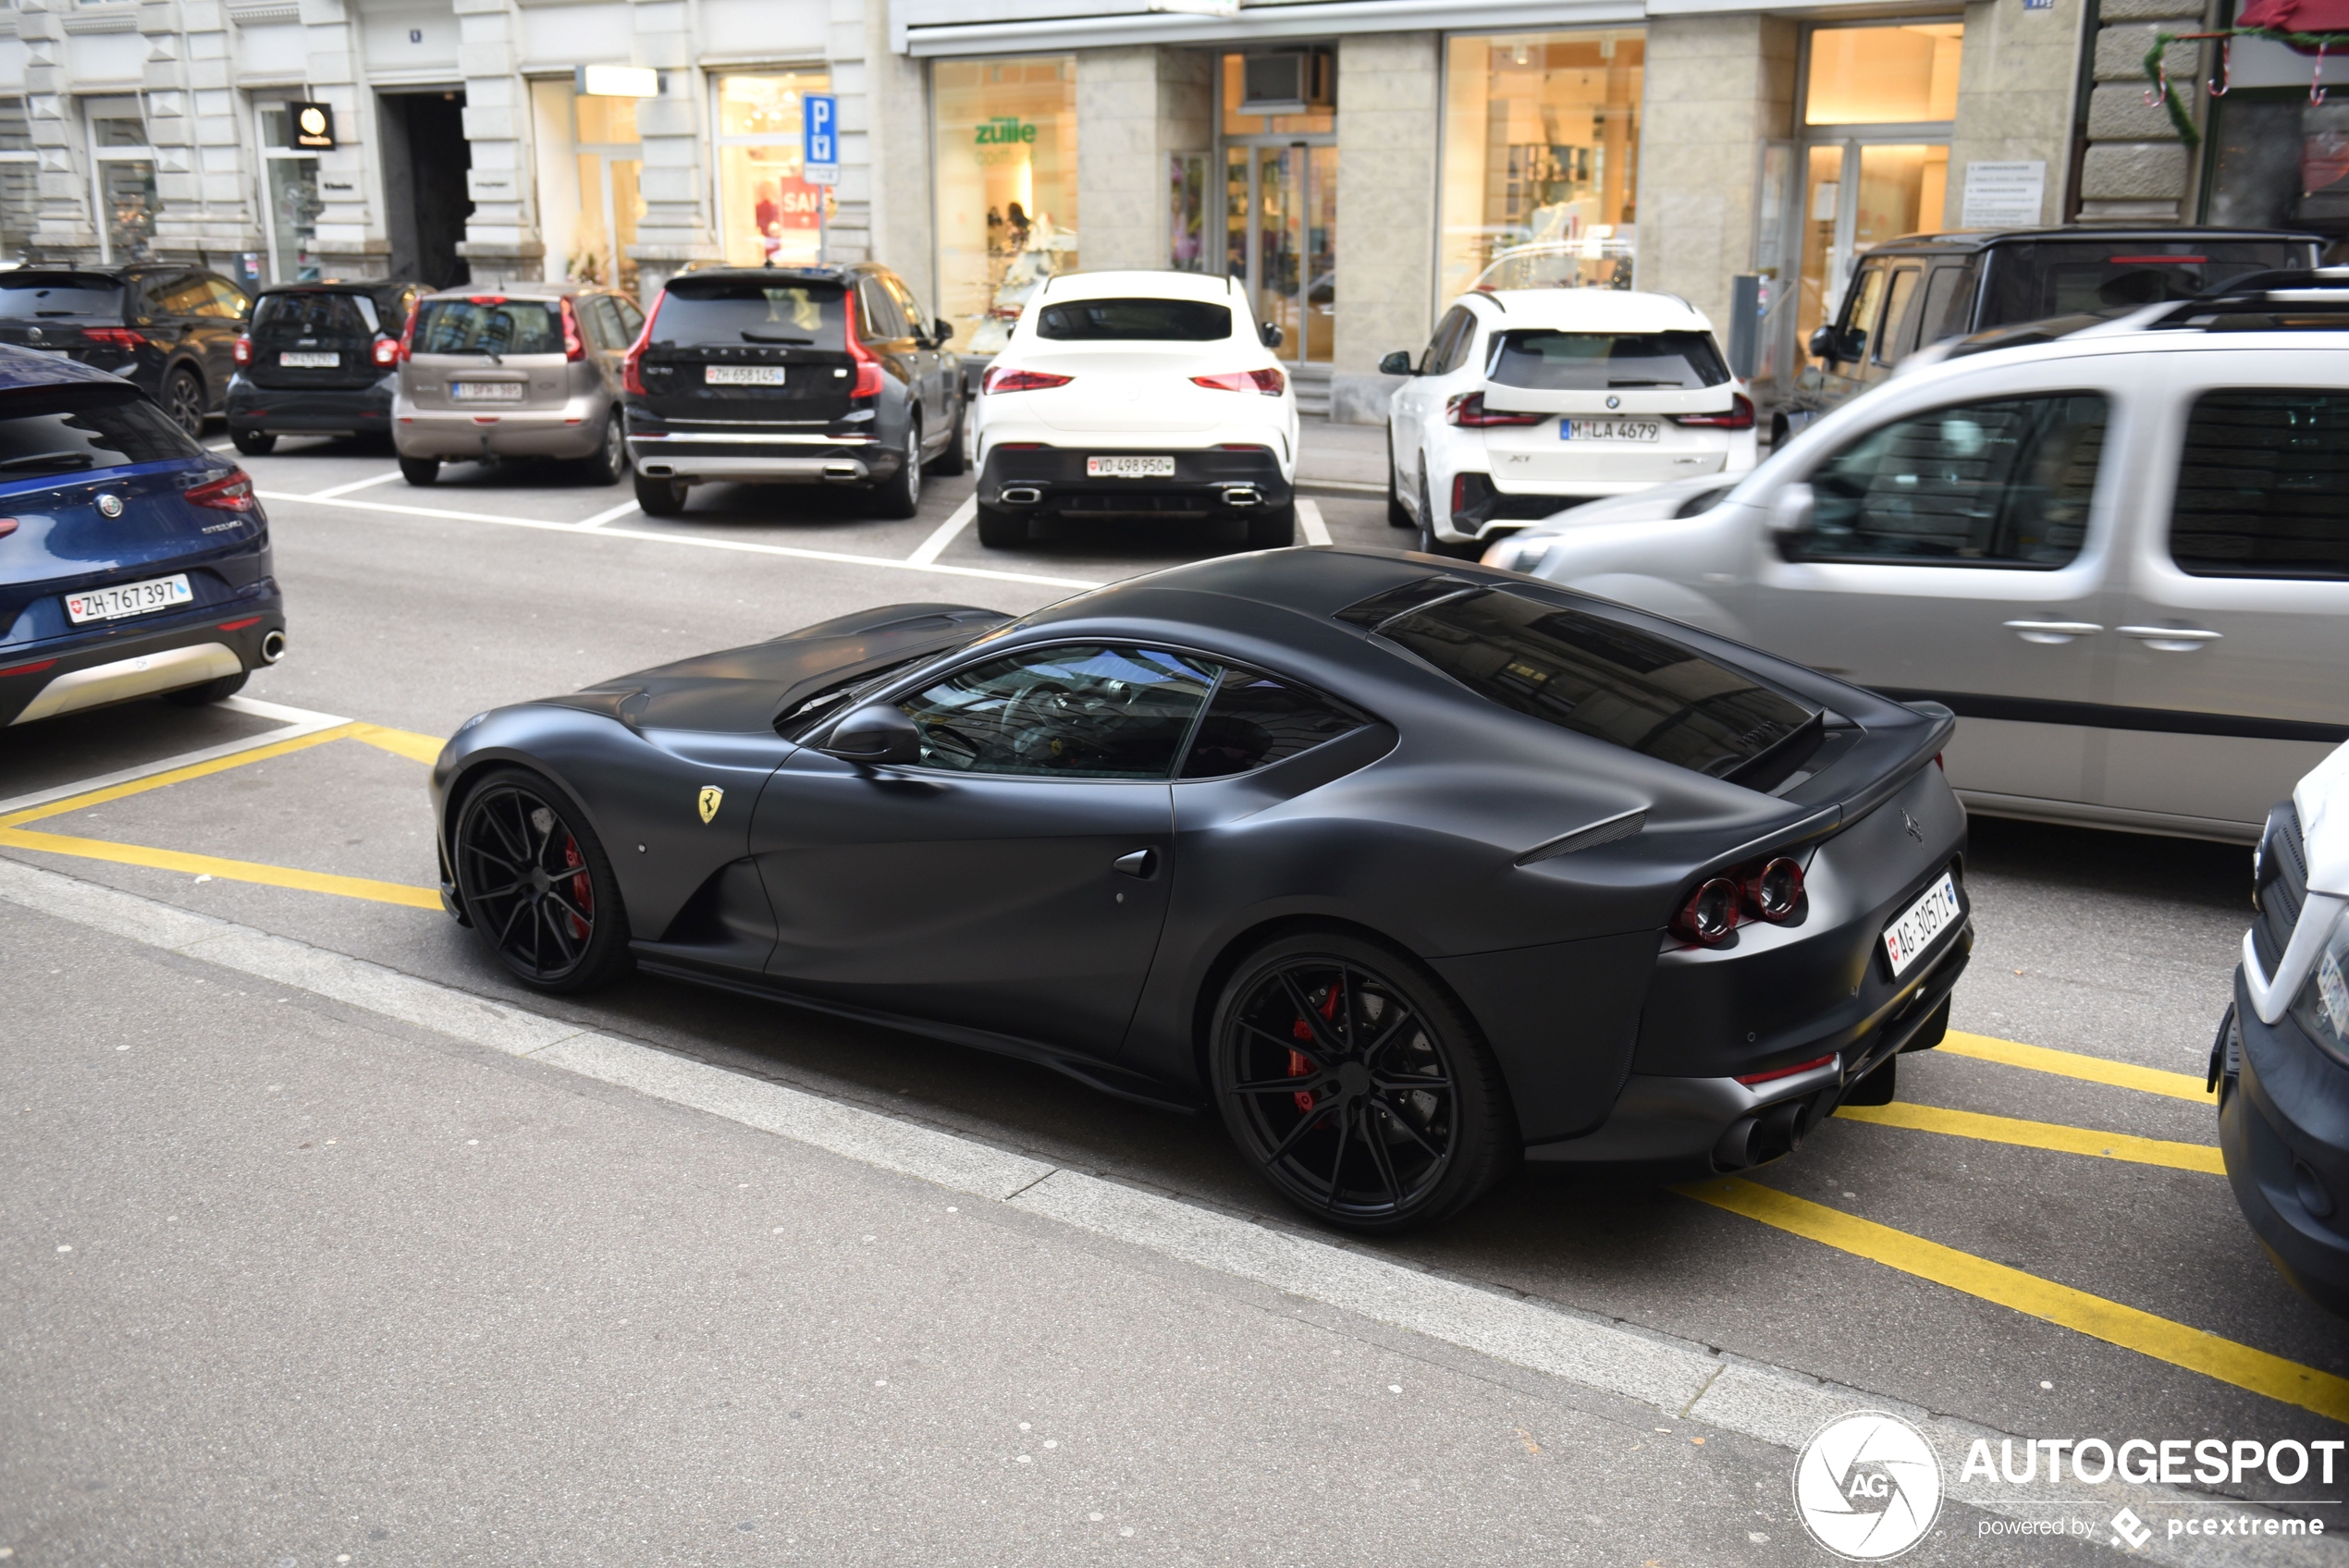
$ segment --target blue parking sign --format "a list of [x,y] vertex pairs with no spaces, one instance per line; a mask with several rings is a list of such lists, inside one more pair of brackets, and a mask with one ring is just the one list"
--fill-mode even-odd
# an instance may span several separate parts
[[806,94],[802,97],[804,150],[804,164],[811,166],[836,165],[839,161],[837,133],[837,98],[830,94]]

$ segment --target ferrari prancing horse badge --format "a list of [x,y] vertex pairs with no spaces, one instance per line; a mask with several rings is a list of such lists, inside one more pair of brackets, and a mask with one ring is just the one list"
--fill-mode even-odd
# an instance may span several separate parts
[[699,791],[698,807],[700,818],[706,826],[712,821],[719,809],[723,795],[722,788],[712,786],[705,786]]

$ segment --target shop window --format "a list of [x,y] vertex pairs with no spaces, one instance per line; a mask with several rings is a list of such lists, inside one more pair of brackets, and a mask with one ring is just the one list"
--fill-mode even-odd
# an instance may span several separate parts
[[324,276],[315,249],[316,225],[324,205],[320,195],[317,158],[293,148],[293,129],[288,104],[264,103],[258,109],[265,189],[263,211],[269,282],[279,284],[315,280]]
[[572,79],[560,79],[530,83],[536,144],[537,187],[547,273],[560,279],[634,290],[638,265],[628,252],[646,208],[640,190],[642,158],[634,98],[575,92]]
[[1170,263],[1174,270],[1199,273],[1209,272],[1213,258],[1208,245],[1207,216],[1209,155],[1198,153],[1170,153],[1169,214]]
[[1078,267],[1076,60],[1067,55],[985,61],[938,61],[933,67],[936,216],[941,314],[956,325],[958,347],[986,356],[1001,349],[1024,303],[1047,277]]
[[1936,122],[1954,119],[1963,27],[1960,22],[1825,28],[1813,31],[1804,123],[1813,126]]
[[1497,257],[1519,251],[1517,269],[1547,282],[1630,288],[1635,237],[1639,115],[1642,91],[1644,35],[1641,29],[1453,38],[1446,43],[1440,289],[1446,298],[1462,291]]
[[139,98],[124,97],[85,99],[94,203],[99,215],[103,262],[116,263],[152,259],[156,215],[159,210],[154,158]]
[[829,92],[831,79],[823,71],[722,74],[716,81],[716,135],[721,238],[726,262],[739,265],[812,263],[821,259],[831,190],[803,179],[803,96]]
[[2210,182],[2206,221],[2216,226],[2317,231],[2338,242],[2349,238],[2349,89],[2334,84],[2322,104],[2311,103],[2306,89],[2251,92],[2240,88],[2212,104],[2213,126],[2209,141]]

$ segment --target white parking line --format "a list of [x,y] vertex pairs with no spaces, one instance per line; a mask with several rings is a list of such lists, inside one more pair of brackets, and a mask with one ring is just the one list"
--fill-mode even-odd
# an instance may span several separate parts
[[400,472],[396,469],[387,472],[311,494],[304,498],[318,500],[330,499],[363,489],[392,482],[402,477]]
[[975,496],[965,498],[908,558],[908,564],[925,566],[933,563],[952,542],[975,518],[978,504]]
[[573,525],[574,529],[580,531],[595,530],[640,509],[638,503],[632,500],[594,515]]
[[1295,503],[1298,523],[1307,544],[1310,545],[1330,545],[1333,541],[1318,504],[1312,500],[1299,497]]
[[[1081,589],[1103,586],[1100,582],[811,549],[676,533],[632,529],[599,528],[597,536],[625,538],[664,545],[1006,582]],[[293,493],[258,491],[264,499],[449,521],[555,532],[578,532],[577,523],[338,498],[326,499]]]
[[226,452],[235,449],[233,441],[208,445],[205,449],[215,452]]
[[6,814],[277,743],[351,722],[337,716],[233,696],[219,703],[218,707],[278,721],[283,727],[238,740],[1,801],[0,816]]
[[[1662,1415],[1794,1451],[1829,1419],[1861,1409],[1896,1411],[1925,1432],[1946,1457],[2013,1437],[1848,1386],[1431,1270],[1370,1250],[1257,1222],[1051,1164],[960,1134],[729,1070],[363,961],[92,882],[0,858],[0,899],[28,910],[699,1112],[1219,1273],[1654,1408]],[[2122,1501],[2138,1509],[2190,1507],[2204,1517],[2234,1517],[2263,1535],[2270,1509],[2163,1486],[2050,1480],[2002,1485],[1945,1484],[1948,1496],[2005,1517],[2041,1519],[2049,1507],[2099,1519]],[[2194,1540],[2148,1541],[2146,1559],[2192,1568],[2240,1560]],[[2339,1561],[2319,1539],[2279,1539],[2265,1562],[2311,1568]]]

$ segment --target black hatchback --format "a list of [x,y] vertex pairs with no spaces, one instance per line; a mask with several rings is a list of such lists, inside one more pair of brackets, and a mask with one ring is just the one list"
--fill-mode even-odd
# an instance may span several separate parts
[[67,359],[115,374],[154,398],[190,436],[201,435],[207,414],[221,409],[234,367],[234,348],[252,307],[246,294],[225,276],[190,266],[154,263],[117,268],[28,268],[0,273],[0,343]]
[[264,289],[255,302],[249,333],[235,345],[236,374],[228,392],[227,424],[238,450],[248,455],[267,454],[280,435],[390,435],[401,333],[425,286],[406,281],[328,282],[293,284]]

